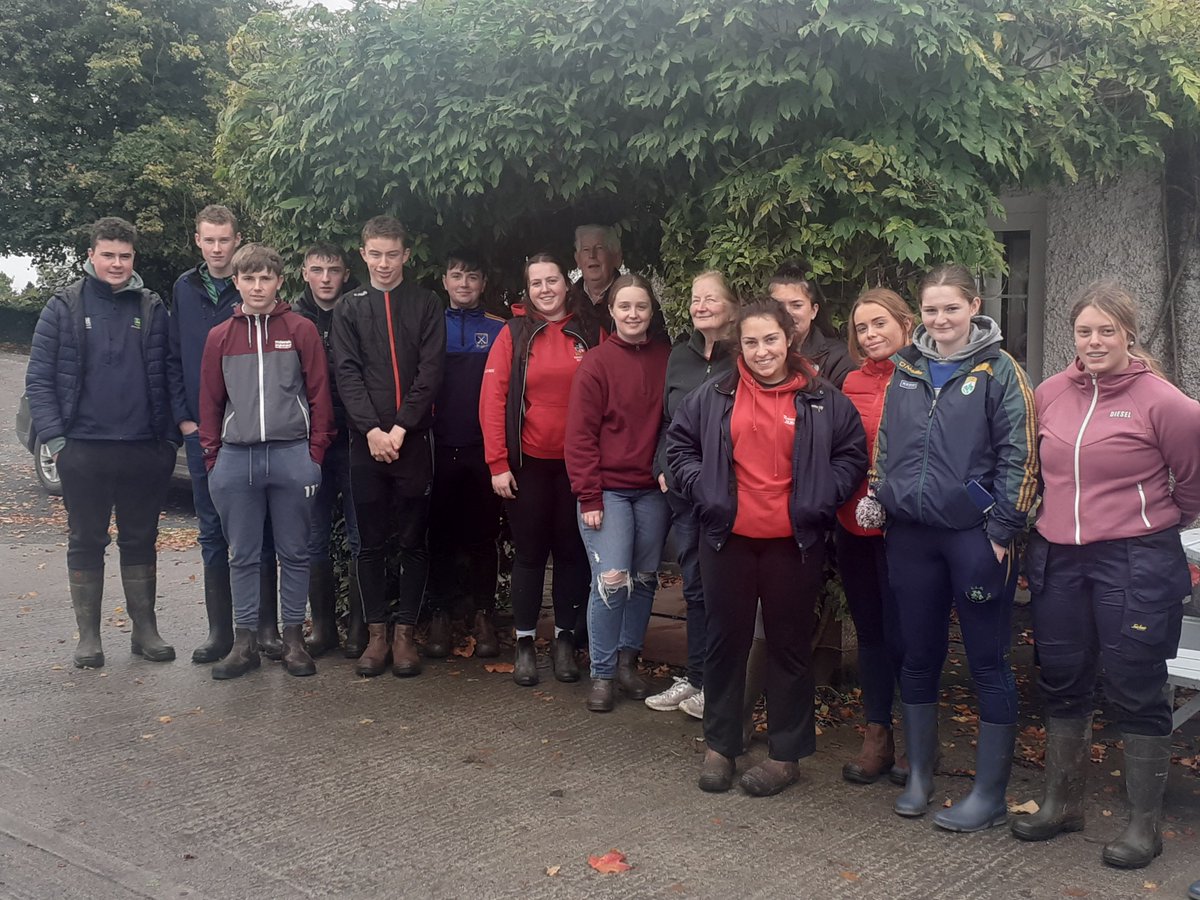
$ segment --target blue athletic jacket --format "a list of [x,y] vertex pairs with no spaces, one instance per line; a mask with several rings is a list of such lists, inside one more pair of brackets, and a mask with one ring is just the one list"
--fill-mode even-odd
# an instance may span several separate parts
[[[1006,546],[1026,525],[1027,515],[1037,494],[1036,413],[1032,389],[1021,366],[999,346],[998,328],[993,342],[964,359],[936,397],[929,371],[929,360],[912,344],[891,358],[897,366],[887,388],[870,477],[875,494],[893,519],[962,531],[985,524],[989,539]],[[975,479],[991,494],[994,505],[986,515],[965,485]]]
[[209,332],[217,325],[231,318],[241,299],[231,279],[214,304],[210,299],[200,276],[199,267],[195,267],[180,275],[173,287],[171,312],[169,324],[169,350],[167,366],[172,414],[176,424],[183,421],[199,421],[200,370],[203,353]]
[[442,384],[434,403],[433,432],[438,443],[450,447],[469,447],[482,446],[483,440],[478,411],[481,385],[488,355],[497,336],[505,324],[505,320],[480,309],[459,309],[451,306],[445,310],[446,350]]

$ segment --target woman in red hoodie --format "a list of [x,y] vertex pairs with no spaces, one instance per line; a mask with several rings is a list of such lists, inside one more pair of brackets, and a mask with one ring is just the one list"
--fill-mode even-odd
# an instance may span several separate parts
[[574,379],[568,408],[565,459],[572,489],[579,502],[579,527],[591,567],[591,588],[587,614],[592,683],[586,706],[597,713],[613,710],[615,682],[631,699],[644,699],[650,690],[636,671],[657,584],[657,572],[670,519],[670,507],[653,474],[653,463],[661,420],[660,412],[670,347],[664,342],[650,339],[649,331],[656,305],[649,281],[637,274],[618,276],[609,293],[609,311],[616,333],[584,358]]
[[866,474],[866,440],[858,413],[844,395],[816,375],[815,367],[798,354],[795,324],[780,303],[762,297],[740,310],[737,328],[739,354],[736,371],[707,382],[683,399],[668,430],[667,457],[679,492],[695,506],[702,532],[700,562],[707,612],[704,731],[708,747],[698,785],[704,791],[724,791],[731,788],[736,757],[744,753],[742,715],[746,662],[753,636],[756,608],[761,605],[769,655],[766,678],[770,757],[744,772],[740,782],[744,791],[760,797],[776,793],[799,779],[798,760],[815,752],[811,638],[822,579],[825,533],[832,527],[837,508],[847,500]]
[[599,332],[574,314],[568,303],[566,269],[549,253],[536,253],[526,260],[525,275],[529,306],[513,305],[514,316],[497,337],[488,358],[481,389],[479,413],[493,489],[505,501],[515,549],[511,595],[517,641],[513,680],[524,687],[538,684],[534,639],[542,600],[546,563],[551,554],[555,562],[552,591],[556,634],[553,659],[556,679],[567,682],[578,681],[573,632],[578,610],[588,595],[589,567],[576,522],[575,502],[564,464],[565,421],[572,379],[587,350],[598,342]]
[[[867,725],[860,756],[844,765],[842,773],[845,780],[869,785],[888,773],[894,782],[904,784],[905,768],[896,766],[892,713],[895,690],[902,659],[894,599],[888,583],[884,541],[881,529],[861,526],[856,519],[857,504],[868,492],[865,478],[852,498],[838,512],[835,534],[837,562],[858,640],[858,665]],[[841,388],[859,412],[866,433],[868,456],[872,451],[881,418],[886,390],[895,367],[890,357],[910,342],[915,319],[907,303],[894,291],[884,288],[871,288],[859,296],[851,310],[848,345],[851,358],[862,365],[847,375]]]
[[1173,707],[1164,692],[1167,660],[1176,656],[1185,597],[1190,593],[1189,573],[1178,532],[1200,515],[1200,405],[1172,386],[1139,347],[1134,299],[1113,283],[1099,282],[1086,288],[1070,311],[1077,359],[1037,388],[1039,450],[1044,484],[1041,509],[1026,557],[1041,688],[1046,704],[1046,792],[1037,814],[1012,820],[1013,833],[1024,840],[1046,840],[1062,832],[1081,830],[1092,735],[1093,694],[1098,674],[1103,673],[1106,697],[1123,736],[1125,784],[1132,812],[1125,833],[1103,848],[1102,859],[1112,866],[1140,869],[1163,851],[1159,823],[1170,755]]

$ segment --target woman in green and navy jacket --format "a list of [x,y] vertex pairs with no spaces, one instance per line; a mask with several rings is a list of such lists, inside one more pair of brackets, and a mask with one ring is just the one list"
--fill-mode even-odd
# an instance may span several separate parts
[[885,537],[889,579],[894,591],[905,652],[900,684],[911,773],[906,790],[895,802],[895,811],[902,816],[922,816],[932,796],[940,674],[947,654],[950,611],[956,608],[980,709],[975,785],[967,798],[935,815],[935,824],[952,831],[978,831],[1006,821],[1005,797],[1016,731],[1017,693],[1009,659],[1011,609],[1017,573],[1012,557],[1013,539],[1023,529],[1037,490],[1036,425],[1033,395],[1026,374],[1002,348],[999,325],[978,313],[982,304],[971,273],[961,265],[941,265],[925,275],[918,292],[922,323],[914,331],[912,344],[892,357],[896,367],[886,393],[871,476],[872,491],[887,513]]

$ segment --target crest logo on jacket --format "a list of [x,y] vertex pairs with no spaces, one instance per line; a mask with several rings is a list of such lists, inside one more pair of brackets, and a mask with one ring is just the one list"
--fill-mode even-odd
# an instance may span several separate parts
[[485,332],[476,332],[474,336],[476,349],[488,349],[490,342],[490,335]]
[[586,350],[587,349],[583,342],[578,339],[574,341],[574,357],[576,362],[581,361]]
[[969,376],[964,382],[961,388],[961,392],[963,396],[968,396],[973,393],[977,383],[977,378],[974,376]]

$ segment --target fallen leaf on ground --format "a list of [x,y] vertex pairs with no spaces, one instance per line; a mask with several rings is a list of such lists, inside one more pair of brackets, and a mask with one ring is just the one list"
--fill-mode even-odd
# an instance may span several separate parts
[[545,875],[552,877],[558,875],[561,868],[558,864],[554,866],[550,866],[545,869]]
[[158,722],[162,724],[167,724],[173,721],[172,717],[169,715],[166,715],[158,717]]
[[1040,807],[1036,800],[1031,799],[1023,803],[1014,805],[1010,805],[1008,809],[1009,813],[1018,814],[1033,814],[1038,812]]
[[588,861],[590,866],[597,871],[604,875],[619,873],[631,870],[632,866],[626,862],[626,856],[618,850],[614,849],[602,856],[590,855]]
[[368,725],[374,723],[374,719],[370,718],[364,718],[359,721],[359,725]]
[[475,654],[476,640],[473,636],[468,635],[462,645],[454,647],[452,651],[453,655],[458,657],[469,658]]
[[1143,888],[1148,891],[1158,891],[1158,884],[1154,882],[1148,881],[1143,882]]
[[853,882],[858,881],[860,878],[859,874],[851,871],[841,871],[840,876],[844,879]]
[[510,663],[491,663],[484,666],[485,670],[492,673],[514,673],[514,664]]

